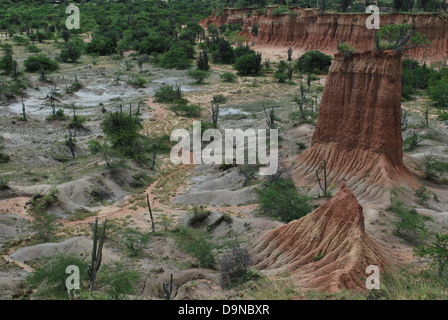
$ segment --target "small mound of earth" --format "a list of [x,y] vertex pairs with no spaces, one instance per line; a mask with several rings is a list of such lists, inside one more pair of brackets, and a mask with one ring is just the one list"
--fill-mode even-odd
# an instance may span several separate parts
[[334,197],[311,213],[302,218],[264,234],[251,251],[255,267],[260,270],[266,270],[266,274],[273,274],[290,273],[294,284],[304,290],[315,290],[323,292],[338,292],[344,288],[360,292],[366,289],[365,281],[361,279],[367,278],[366,268],[371,265],[377,265],[381,270],[389,264],[384,254],[374,241],[367,234],[364,227],[364,217],[362,208],[356,198],[348,187],[344,183],[340,190]]
[[244,187],[245,177],[235,168],[222,172],[215,167],[207,166],[198,166],[203,167],[195,171],[199,174],[190,179],[191,185],[189,189],[184,193],[178,196],[174,201],[175,204],[194,205],[210,205],[215,207],[230,205],[235,206],[245,204],[256,200],[256,195],[254,190],[257,186]]
[[[80,237],[76,237],[57,243],[46,243],[30,246],[20,248],[8,256],[12,260],[17,261],[22,263],[26,263],[42,257],[49,257],[57,255],[76,255],[80,257],[89,257],[93,244],[91,239]],[[110,262],[119,261],[119,256],[111,250],[105,247],[103,249],[103,263],[106,264]]]
[[17,239],[25,234],[26,234],[26,221],[22,218],[16,214],[0,214],[0,249],[2,245],[12,239]]
[[[103,201],[117,201],[123,198],[127,193],[117,184],[108,177],[106,176],[97,176],[95,177],[88,177],[77,180],[64,183],[58,186],[56,195],[58,199],[58,202],[49,208],[49,212],[53,213],[59,218],[65,219],[70,217],[70,213],[82,208],[91,211],[97,210]],[[51,191],[52,185],[36,185],[38,186],[26,187],[19,186],[15,187],[19,192],[23,192],[30,195],[35,194],[47,194]]]

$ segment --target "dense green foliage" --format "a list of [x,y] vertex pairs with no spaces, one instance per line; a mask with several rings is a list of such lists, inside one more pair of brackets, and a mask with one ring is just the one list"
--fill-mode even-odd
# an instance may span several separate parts
[[142,122],[140,117],[135,113],[118,111],[113,113],[109,113],[102,122],[101,125],[102,130],[110,141],[113,148],[117,149],[125,155],[130,156],[135,156],[135,153],[138,149],[140,141],[140,136],[139,132],[142,127]]
[[258,199],[260,206],[260,211],[262,214],[277,218],[284,222],[289,222],[302,217],[312,211],[311,205],[309,203],[310,199],[308,196],[299,194],[292,180],[281,178],[272,182],[265,182],[261,188],[257,189]]
[[300,56],[300,57],[296,65],[299,71],[303,73],[326,74],[328,73],[329,68],[331,65],[332,58],[329,56],[319,51],[315,50],[311,50]]
[[425,65],[420,65],[417,60],[407,59],[403,59],[402,63],[403,67],[402,80],[402,97],[407,100],[420,89],[427,89],[429,79],[433,76],[434,71],[430,68]]
[[398,220],[395,224],[396,228],[395,230],[397,234],[401,234],[404,232],[408,234],[420,234],[426,230],[424,217],[417,212],[415,207],[410,206],[403,201],[399,199],[397,190],[393,190],[391,200],[391,205],[386,209],[392,212],[397,216]]
[[40,55],[36,56],[31,56],[27,59],[25,60],[24,65],[27,71],[32,72],[39,72],[42,68],[47,72],[55,71],[55,70],[59,69],[59,65],[48,57],[44,55]]
[[237,58],[234,66],[238,73],[245,76],[248,75],[255,75],[260,74],[262,57],[260,53],[249,53]]
[[214,252],[214,250],[218,248],[217,244],[213,243],[209,234],[203,231],[196,229],[192,229],[182,228],[178,230],[177,239],[178,243],[183,249],[187,253],[191,254],[195,258],[198,260],[200,267],[205,268],[214,268],[216,263],[216,258]]
[[382,26],[376,35],[377,37],[375,41],[375,49],[378,50],[393,49],[401,52],[412,49],[422,47],[427,47],[430,43],[426,35],[420,33],[414,30],[412,25],[408,24],[392,24]]
[[69,298],[67,293],[66,280],[69,275],[66,272],[66,268],[71,265],[79,267],[80,282],[87,282],[88,278],[86,270],[88,265],[87,262],[74,256],[57,255],[46,261],[43,266],[37,269],[27,278],[26,282],[29,287],[38,289],[36,294],[41,297],[51,299],[65,299]]
[[421,238],[426,242],[414,250],[414,254],[419,257],[426,259],[430,266],[437,270],[439,277],[444,280],[447,285],[448,283],[448,234],[441,234],[435,233],[431,234],[426,231]]
[[[80,288],[79,292],[82,297],[88,290],[89,279],[86,271],[88,266],[86,261],[73,255],[57,255],[50,258],[46,258],[43,264],[30,274],[26,280],[26,284],[30,289],[38,289],[34,294],[40,298],[53,299],[69,299],[66,282],[69,275],[66,271],[67,266],[75,266],[79,268],[80,284]],[[102,268],[98,278],[97,285],[103,293],[103,299],[124,299],[127,295],[136,294],[135,286],[141,277],[137,271],[124,268],[124,266],[116,263],[112,265],[106,265]]]

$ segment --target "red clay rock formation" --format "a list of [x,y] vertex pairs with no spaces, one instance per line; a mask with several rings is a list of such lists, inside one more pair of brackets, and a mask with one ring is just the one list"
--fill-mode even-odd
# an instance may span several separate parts
[[[337,51],[337,40],[346,39],[349,44],[362,51],[373,49],[374,30],[368,30],[364,24],[369,14],[327,14],[321,15],[315,10],[297,8],[291,9],[295,14],[271,15],[272,7],[264,14],[254,11],[249,17],[250,9],[226,9],[220,17],[216,16],[216,10],[210,17],[200,22],[203,27],[213,24],[217,25],[235,23],[243,23],[243,30],[241,34],[258,45],[271,46],[291,46],[301,52],[313,49],[334,55]],[[415,15],[394,13],[394,14],[381,14],[381,25],[406,23],[414,25],[419,32],[427,35],[431,43],[430,48],[413,50],[409,53],[410,57],[429,61],[442,60],[448,58],[448,18],[440,14],[423,14]],[[251,31],[253,25],[258,25],[258,36],[256,37]]]
[[[369,265],[377,265],[382,272],[389,262],[376,243],[366,234],[364,227],[364,218],[362,208],[349,188],[344,184],[338,193],[326,203],[311,213],[300,219],[273,230],[262,236],[262,238],[251,251],[255,268],[263,270],[270,274],[290,273],[294,284],[303,289],[311,289],[326,292],[337,292],[344,288],[356,291],[362,291],[367,290],[363,278],[367,278],[366,269]],[[314,258],[319,256],[324,256],[319,260]]]
[[401,55],[392,50],[380,52],[370,51],[345,55],[342,53],[336,54],[327,78],[315,131],[312,140],[312,147],[297,157],[294,169],[294,180],[300,184],[317,186],[315,171],[321,166],[322,161],[326,161],[328,180],[337,185],[346,182],[356,195],[374,199],[386,189],[399,186],[418,187],[416,183],[402,162],[401,107],[401,76],[402,72]]

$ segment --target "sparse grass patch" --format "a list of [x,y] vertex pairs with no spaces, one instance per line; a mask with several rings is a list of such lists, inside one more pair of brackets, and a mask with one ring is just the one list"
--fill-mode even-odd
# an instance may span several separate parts
[[238,293],[238,296],[234,299],[247,300],[290,300],[294,298],[298,294],[291,280],[290,279],[278,280],[271,280],[263,276],[258,279],[246,282],[241,288]]
[[95,216],[98,214],[98,211],[96,211],[92,212],[84,208],[77,208],[74,213],[71,214],[69,219],[70,221],[74,221],[83,220],[88,217]]
[[429,270],[422,270],[414,269],[409,267],[393,270],[383,274],[380,289],[378,293],[377,299],[382,300],[448,300],[448,288],[445,283],[441,279],[437,277],[436,272]]

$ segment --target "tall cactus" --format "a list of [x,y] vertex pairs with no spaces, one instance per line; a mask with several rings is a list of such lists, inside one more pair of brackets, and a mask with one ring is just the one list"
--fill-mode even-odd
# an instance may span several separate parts
[[165,299],[170,301],[173,287],[173,274],[171,273],[170,277],[170,281],[168,282],[164,282],[163,284],[163,288],[165,295]]
[[155,232],[155,228],[154,221],[151,208],[149,199],[149,195],[147,194],[146,193],[147,204],[151,221],[152,232]]
[[217,106],[212,106],[212,116],[213,128],[216,129],[218,128],[218,124],[219,108],[220,108],[219,105]]
[[[92,293],[96,277],[101,265],[102,259],[102,251],[105,237],[106,233],[106,228],[107,218],[104,222],[102,231],[98,230],[98,216],[95,221],[93,238],[93,242],[92,255],[91,264],[88,268],[87,272],[90,280],[90,287],[89,289]],[[99,235],[99,231],[101,234]]]
[[270,129],[274,129],[275,127],[275,111],[272,107],[268,115],[265,107],[263,106],[264,111],[265,115],[265,119],[267,124]]

